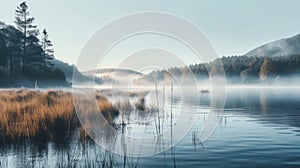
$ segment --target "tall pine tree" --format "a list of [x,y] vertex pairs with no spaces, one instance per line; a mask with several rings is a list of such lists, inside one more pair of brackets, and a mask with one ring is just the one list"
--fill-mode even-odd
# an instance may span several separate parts
[[36,57],[41,51],[38,38],[36,38],[38,34],[37,26],[33,24],[34,20],[34,17],[30,17],[30,14],[28,10],[28,7],[25,1],[19,5],[15,11],[15,15],[16,15],[15,20],[15,24],[16,24],[18,29],[23,33],[23,36],[20,42],[22,45],[22,61],[23,69],[31,68],[32,63],[30,62],[36,60],[31,57]]
[[49,36],[45,28],[43,31],[42,43],[43,51],[43,66],[44,70],[50,69],[54,66],[53,65],[50,61],[54,59],[54,51],[52,47],[53,47],[53,45],[51,41],[48,36]]
[[15,69],[19,69],[20,65],[20,64],[22,61],[22,46],[20,42],[22,39],[22,33],[14,27],[12,26],[6,26],[6,28],[0,29],[0,35],[4,38],[5,44],[7,48],[7,58],[9,61],[7,65],[8,68],[8,65],[11,72]]

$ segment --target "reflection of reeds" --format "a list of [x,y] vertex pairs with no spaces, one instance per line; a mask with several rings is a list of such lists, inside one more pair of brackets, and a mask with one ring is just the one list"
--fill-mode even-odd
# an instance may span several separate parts
[[121,102],[121,101],[116,102],[115,106],[116,106],[119,111],[120,111],[122,119],[121,122],[122,125],[125,125],[124,116],[124,115],[128,115],[126,116],[130,115],[131,111],[132,113],[133,107],[130,102],[129,99],[127,99]]
[[[57,136],[64,139],[69,133],[79,127],[79,123],[75,113],[72,94],[70,92],[60,91],[42,91],[20,90],[11,90],[7,91],[0,91],[0,142],[10,142],[25,139],[43,138],[48,139]],[[118,110],[114,108],[110,102],[104,97],[96,94],[97,103],[102,113],[108,120],[112,120],[113,116],[118,115]]]
[[133,109],[133,108],[129,100],[130,99],[125,99],[127,100],[121,101],[116,102],[115,106],[121,111],[125,112],[126,113],[130,113]]
[[142,97],[140,98],[139,98],[137,102],[135,104],[135,108],[140,111],[146,111],[145,99],[146,98]]

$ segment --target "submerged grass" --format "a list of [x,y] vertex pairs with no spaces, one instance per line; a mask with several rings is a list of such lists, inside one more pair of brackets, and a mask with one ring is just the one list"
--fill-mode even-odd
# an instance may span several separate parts
[[[56,90],[52,91],[27,90],[23,89],[21,90],[10,90],[0,91],[0,142],[11,142],[29,139],[43,139],[48,140],[57,137],[63,140],[75,129],[80,128],[80,124],[76,115],[72,94],[69,92]],[[114,107],[106,98],[98,94],[96,94],[96,100],[101,112],[108,120],[112,120],[114,116],[118,115],[118,111]]]

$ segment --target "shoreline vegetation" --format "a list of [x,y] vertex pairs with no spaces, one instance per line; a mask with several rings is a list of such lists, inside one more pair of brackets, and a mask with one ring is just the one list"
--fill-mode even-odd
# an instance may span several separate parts
[[[278,56],[271,57],[263,56],[236,56],[224,57],[216,59],[210,62],[204,63],[197,63],[181,67],[171,67],[163,70],[153,71],[146,75],[138,79],[137,82],[142,83],[148,83],[155,80],[159,82],[167,80],[171,78],[170,74],[178,78],[184,77],[186,72],[191,72],[193,76],[200,83],[204,83],[208,81],[211,75],[216,75],[215,71],[216,72],[223,72],[219,69],[224,69],[226,80],[228,84],[249,84],[253,85],[258,84],[282,84],[284,85],[293,83],[298,84],[300,71],[300,54],[294,54],[296,55]],[[215,66],[219,64],[223,65],[221,67]],[[188,79],[187,77],[183,79]]]
[[[0,150],[3,154],[8,156],[10,152],[16,150],[25,155],[20,160],[21,166],[32,167],[38,167],[42,164],[46,167],[110,167],[123,166],[136,167],[140,158],[127,160],[122,164],[117,162],[115,154],[98,147],[89,135],[89,130],[95,128],[94,124],[101,127],[100,129],[107,127],[110,125],[117,129],[124,128],[124,122],[118,124],[115,120],[119,117],[126,117],[126,114],[136,110],[145,115],[157,110],[153,107],[145,104],[145,96],[149,93],[144,91],[132,92],[127,92],[117,91],[115,92],[123,97],[129,97],[135,100],[131,102],[122,100],[114,102],[108,98],[111,96],[107,90],[99,90],[94,93],[96,104],[99,108],[99,111],[95,111],[86,101],[85,96],[91,98],[89,92],[84,90],[73,93],[68,90],[51,90],[37,89],[33,90],[27,89],[5,89],[0,91]],[[29,162],[31,156],[43,155],[48,152],[51,147],[58,153],[56,160],[49,162],[47,159],[40,162],[34,158]],[[84,123],[80,123],[78,115],[80,116],[76,110],[78,106],[84,106],[84,117],[90,119],[92,118],[91,122]],[[115,134],[107,134],[103,139],[115,144]],[[74,94],[82,100],[79,104],[74,105]],[[8,165],[8,159],[0,160],[0,167],[3,165]],[[104,120],[98,120],[100,112],[104,116]]]
[[[15,13],[14,25],[10,25],[0,21],[0,88],[20,87],[35,88],[37,82],[39,88],[67,87],[71,87],[72,82],[81,82],[83,83],[94,82],[94,78],[89,76],[85,76],[79,71],[75,65],[71,65],[55,58],[55,53],[51,39],[47,29],[46,28],[40,29],[35,22],[35,18],[31,16],[29,7],[26,1],[22,1],[16,8]],[[77,74],[77,81],[72,81],[73,71]],[[96,77],[95,80],[96,84],[101,84],[102,80]]]
[[7,25],[0,21],[0,78],[1,76],[0,85],[1,87],[10,86],[19,86],[32,87],[34,82],[39,81],[40,85],[44,87],[59,86],[69,86],[64,73],[62,70],[55,67],[53,62],[54,58],[54,54],[53,45],[49,37],[49,35],[46,29],[40,30],[37,27],[35,23],[35,18],[31,16],[25,0],[16,7],[15,14],[15,21],[16,26]]
[[[68,139],[75,130],[80,129],[80,138],[88,138],[81,126],[77,117],[73,101],[72,93],[68,91],[54,90],[43,91],[41,90],[31,90],[21,89],[19,90],[4,90],[0,91],[0,140],[1,144],[7,144],[16,142],[20,142],[28,140],[47,141],[57,140],[64,141]],[[119,112],[106,97],[96,93],[95,97],[100,111],[110,124],[114,117],[118,116]]]

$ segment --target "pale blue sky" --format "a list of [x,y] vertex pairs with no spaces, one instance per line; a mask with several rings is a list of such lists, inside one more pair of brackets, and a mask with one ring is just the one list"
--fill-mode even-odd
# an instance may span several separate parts
[[[300,1],[296,0],[220,0],[139,0],[109,0],[105,1],[97,0],[89,0],[85,1],[81,0],[73,1],[75,0],[28,0],[27,2],[32,16],[36,18],[36,23],[39,29],[47,28],[54,45],[56,57],[71,63],[75,63],[84,45],[92,35],[104,25],[112,20],[128,14],[143,11],[158,11],[169,12],[185,18],[197,25],[207,36],[215,48],[219,56],[236,55],[243,54],[255,47],[263,43],[290,36],[300,33]],[[0,7],[0,20],[8,24],[13,24],[14,18],[14,11],[17,5],[23,1],[15,0],[2,0]],[[123,56],[116,56],[109,61],[106,66],[114,66],[114,61]],[[119,54],[123,52],[121,46],[118,50]]]

